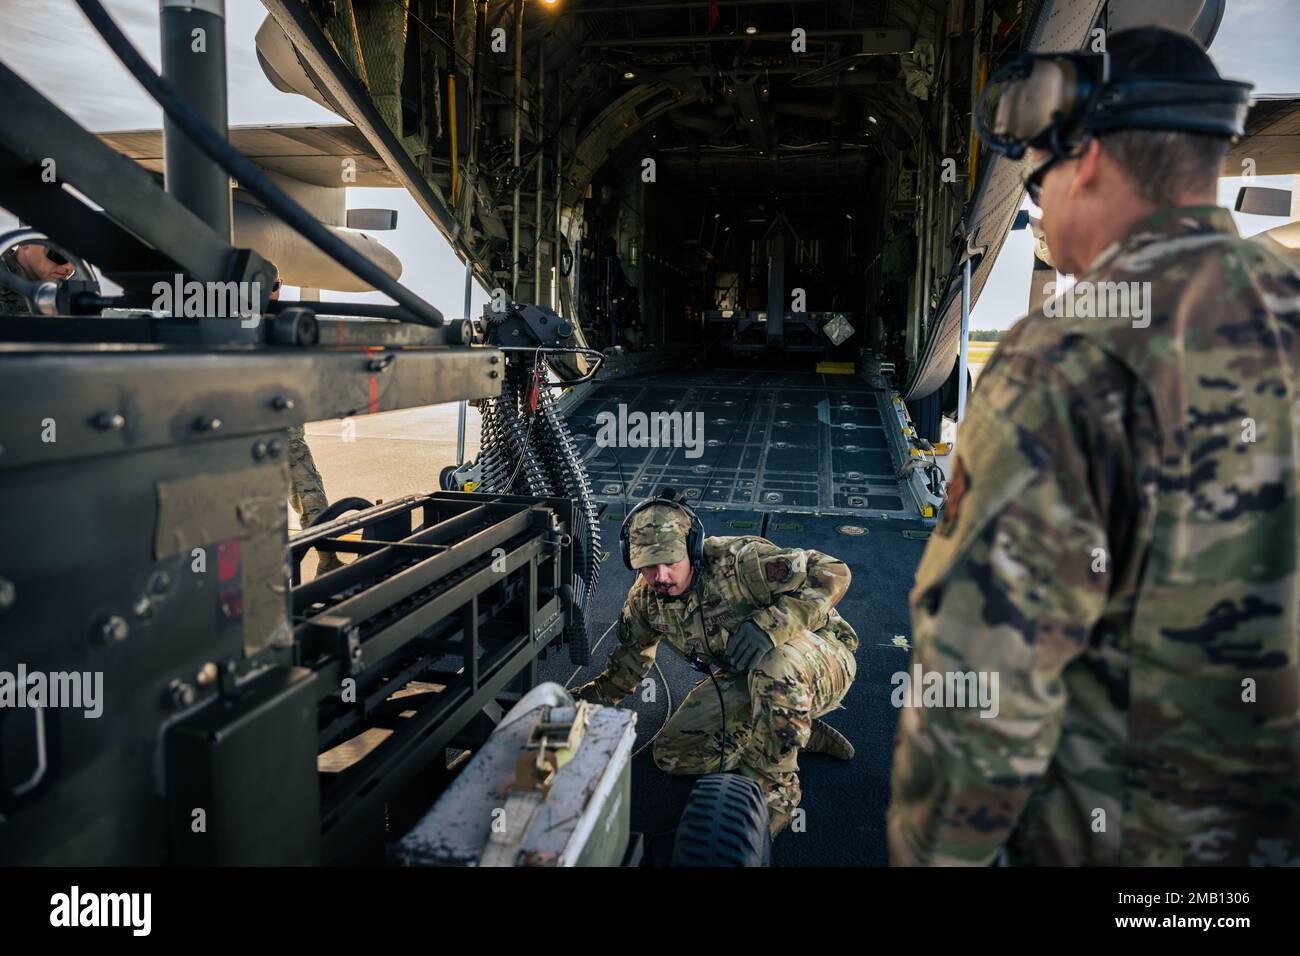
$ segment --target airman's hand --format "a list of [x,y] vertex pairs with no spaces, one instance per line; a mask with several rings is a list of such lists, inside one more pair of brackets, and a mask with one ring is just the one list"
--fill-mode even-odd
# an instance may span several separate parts
[[751,620],[746,620],[732,636],[727,646],[727,659],[736,670],[748,671],[775,646],[774,640],[756,624]]

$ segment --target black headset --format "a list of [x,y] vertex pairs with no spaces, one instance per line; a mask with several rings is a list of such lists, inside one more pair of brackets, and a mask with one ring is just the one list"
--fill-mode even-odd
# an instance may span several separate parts
[[648,507],[658,504],[666,505],[676,508],[686,515],[690,522],[686,545],[687,553],[692,570],[698,570],[703,564],[704,530],[701,521],[693,509],[683,501],[678,499],[675,492],[670,489],[666,489],[658,496],[646,499],[639,503],[626,515],[620,529],[619,536],[621,553],[625,566],[630,570],[636,570],[631,566],[629,537],[631,521],[638,512]]

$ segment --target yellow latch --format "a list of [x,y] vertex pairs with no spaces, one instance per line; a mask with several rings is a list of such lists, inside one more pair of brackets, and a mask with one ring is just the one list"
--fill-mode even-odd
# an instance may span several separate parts
[[[591,713],[590,703],[578,701],[571,721],[556,722],[552,718],[553,708],[545,708],[539,715],[531,731],[526,751],[517,761],[514,787],[521,790],[549,788],[555,773],[572,760],[581,744]],[[536,751],[535,757],[527,751]]]
[[925,505],[922,509],[922,513],[923,517],[927,518],[931,518],[934,514],[934,510],[933,506],[929,505]]

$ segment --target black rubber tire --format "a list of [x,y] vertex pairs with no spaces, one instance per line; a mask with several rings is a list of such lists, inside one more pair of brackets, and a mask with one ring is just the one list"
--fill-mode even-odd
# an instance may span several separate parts
[[440,474],[439,485],[442,490],[451,491],[459,490],[454,487],[452,477],[457,469],[456,465],[450,465],[443,468]]
[[933,442],[940,441],[942,426],[941,420],[943,389],[942,387],[924,398],[908,402],[907,409],[919,436]]
[[754,781],[733,773],[714,773],[702,777],[692,790],[679,824],[672,856],[672,865],[686,867],[762,867],[771,865],[771,844],[768,810],[759,785]]
[[315,527],[334,520],[348,512],[364,510],[374,507],[373,503],[359,497],[348,497],[332,503],[311,522],[307,527]]
[[[942,415],[956,422],[958,408],[958,391],[957,386],[958,368],[956,365],[942,389]],[[968,367],[966,381],[966,400],[968,409],[973,386],[973,380]]]

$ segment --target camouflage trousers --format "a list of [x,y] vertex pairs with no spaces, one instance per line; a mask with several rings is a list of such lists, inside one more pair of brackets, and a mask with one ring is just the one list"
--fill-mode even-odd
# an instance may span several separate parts
[[798,751],[808,744],[813,719],[838,708],[856,675],[856,662],[851,648],[830,633],[806,631],[772,650],[750,672],[725,672],[716,678],[723,697],[722,709],[713,682],[707,679],[695,686],[654,740],[652,752],[656,765],[669,774],[697,775],[717,772],[720,764],[725,772],[734,770],[758,782],[766,795],[774,837],[789,821],[802,796],[798,776]]
[[[310,449],[305,440],[304,428],[300,425],[289,428],[287,445],[290,480],[289,504],[300,515],[302,528],[306,527],[329,507],[329,503],[323,487],[323,480],[316,467]],[[342,566],[342,562],[335,554],[318,550],[319,562],[316,573],[321,574]]]
[[309,447],[306,443],[303,426],[299,425],[288,428],[288,465],[291,483],[289,501],[292,508],[300,515],[302,527],[306,527],[329,506],[323,486],[323,481],[316,467]]

